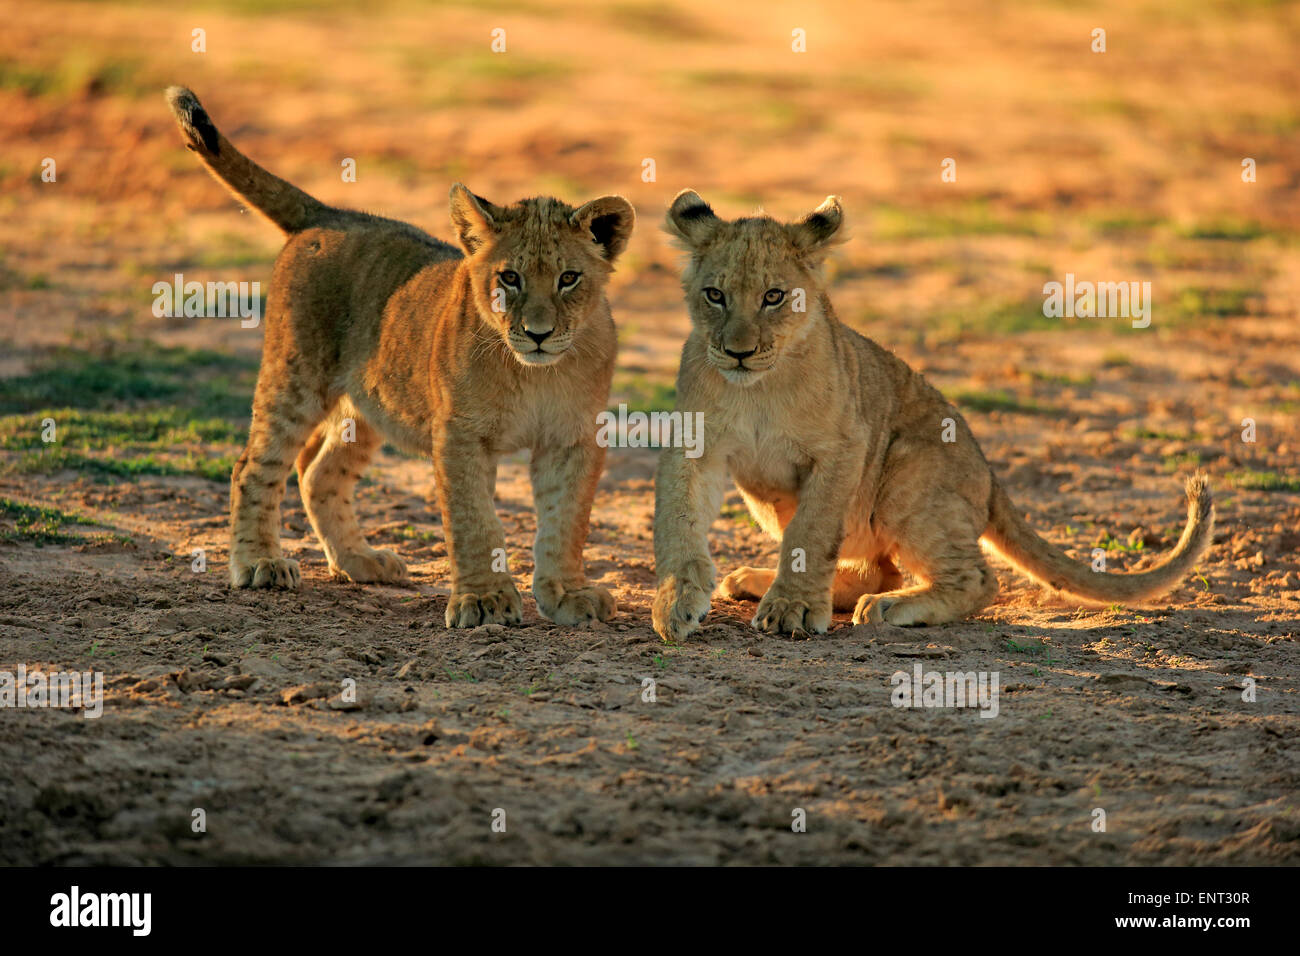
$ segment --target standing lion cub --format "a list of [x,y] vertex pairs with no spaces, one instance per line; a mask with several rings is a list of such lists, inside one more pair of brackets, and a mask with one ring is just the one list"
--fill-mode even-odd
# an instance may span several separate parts
[[[816,267],[842,227],[842,205],[833,196],[798,223],[784,224],[764,216],[725,222],[692,190],[679,193],[668,212],[667,227],[690,256],[682,280],[694,329],[685,343],[678,380],[678,409],[704,414],[703,454],[695,459],[672,447],[662,452],[656,481],[655,550],[659,588],[653,607],[654,627],[663,638],[681,639],[697,629],[708,612],[716,578],[706,532],[719,511],[729,471],[762,529],[782,541],[778,571],[738,568],[721,583],[725,597],[759,601],[752,625],[766,632],[827,631],[833,610],[853,610],[853,621],[932,626],[978,612],[995,598],[999,586],[979,547],[981,537],[1028,575],[1069,594],[1096,602],[1135,602],[1164,593],[1190,572],[1212,541],[1214,516],[1208,483],[1200,474],[1187,481],[1188,522],[1176,547],[1161,565],[1140,573],[1110,576],[1072,562],[1029,528],[994,476],[957,409],[902,361],[836,320]],[[920,580],[905,588],[895,558]]]
[[278,539],[280,501],[295,457],[304,503],[334,575],[357,582],[402,581],[407,571],[394,552],[367,546],[352,508],[353,487],[382,439],[432,458],[452,569],[451,594],[445,617],[448,628],[522,621],[522,602],[505,564],[505,536],[493,505],[498,456],[528,447],[537,515],[533,593],[541,614],[563,625],[612,617],[616,605],[608,590],[586,584],[582,551],[604,451],[595,440],[597,415],[607,403],[616,349],[615,331],[603,288],[634,226],[634,209],[620,196],[598,198],[575,209],[551,198],[527,199],[508,207],[495,206],[457,183],[450,192],[451,217],[464,253],[408,224],[327,206],[250,162],[219,133],[192,92],[173,86],[166,95],[190,148],[234,195],[263,214],[288,237],[275,263],[248,444],[231,474],[231,586],[297,588],[299,564],[283,556]]

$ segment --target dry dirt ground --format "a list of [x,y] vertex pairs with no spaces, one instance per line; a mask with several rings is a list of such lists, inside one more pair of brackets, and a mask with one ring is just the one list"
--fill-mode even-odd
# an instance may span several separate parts
[[[1300,387],[1297,8],[1280,4],[1017,5],[919,4],[456,3],[125,5],[0,2],[0,671],[99,670],[106,680],[103,717],[50,709],[0,709],[0,863],[321,863],[1284,864],[1300,859]],[[547,624],[527,598],[524,627],[445,630],[448,562],[427,465],[386,451],[359,492],[370,541],[396,549],[413,571],[409,589],[334,583],[291,484],[281,534],[305,573],[300,593],[232,592],[225,587],[227,479],[243,438],[261,333],[229,320],[154,318],[152,284],[163,279],[269,281],[275,234],[228,200],[181,147],[159,92],[170,81],[194,87],[226,134],[255,158],[326,200],[408,219],[447,239],[445,190],[457,178],[495,200],[544,191],[575,201],[615,190],[635,202],[641,224],[610,291],[622,346],[612,406],[671,408],[673,369],[686,328],[673,253],[656,227],[668,198],[691,185],[729,216],[765,208],[794,218],[832,192],[843,195],[855,236],[828,265],[839,315],[922,369],[961,406],[995,469],[1038,529],[1083,562],[1100,546],[1115,571],[1145,567],[1178,538],[1182,475],[1203,467],[1215,485],[1220,530],[1200,571],[1154,607],[1077,608],[1000,569],[1002,597],[974,620],[921,631],[838,622],[829,634],[796,642],[750,631],[751,606],[717,599],[704,631],[683,646],[664,645],[651,630],[653,450],[612,449],[593,516],[588,573],[618,596],[618,617],[585,630]],[[1043,318],[1041,285],[1065,275],[1154,283],[1152,324]],[[997,672],[1000,710],[893,708],[891,674],[923,670]],[[534,524],[524,458],[503,461],[497,495],[515,576],[528,586]],[[721,573],[776,555],[731,493],[711,536]],[[791,28],[808,30],[809,53],[790,52]],[[507,54],[487,51],[496,26],[508,31]],[[1087,48],[1095,26],[1108,28],[1107,53]],[[943,158],[957,158],[958,182],[940,183]],[[1241,182],[1241,158],[1257,160],[1258,182]],[[340,181],[342,158],[357,159],[357,183]],[[190,52],[192,29],[206,29],[207,53]]]

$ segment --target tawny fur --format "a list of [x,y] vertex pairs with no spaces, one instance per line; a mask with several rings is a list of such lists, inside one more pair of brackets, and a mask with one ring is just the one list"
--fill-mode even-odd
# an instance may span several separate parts
[[[674,200],[666,226],[690,257],[682,279],[693,327],[684,347],[677,386],[677,409],[704,414],[703,455],[692,459],[677,447],[662,452],[656,481],[655,550],[659,587],[653,606],[654,627],[663,638],[681,639],[697,629],[710,608],[716,577],[706,533],[719,510],[729,471],[760,527],[782,542],[778,569],[739,568],[723,581],[720,591],[730,598],[758,600],[753,626],[770,632],[827,631],[833,610],[854,610],[853,620],[934,626],[978,612],[995,598],[999,585],[980,548],[981,537],[1024,572],[1049,586],[1090,602],[1140,602],[1166,592],[1191,572],[1212,542],[1214,515],[1208,482],[1199,474],[1187,481],[1188,523],[1177,546],[1158,567],[1132,574],[1098,573],[1067,558],[1029,528],[998,483],[961,414],[908,365],[837,320],[817,272],[821,257],[842,232],[842,204],[833,196],[799,223],[785,224],[764,216],[723,222],[697,194],[686,190]],[[901,564],[921,582],[906,589],[896,563]],[[949,422],[956,441],[943,441]]]
[[541,614],[562,624],[610,618],[616,605],[608,590],[586,584],[582,552],[605,451],[596,443],[597,415],[606,406],[616,351],[616,333],[603,289],[633,227],[633,209],[622,197],[602,197],[576,209],[552,198],[536,198],[499,208],[457,184],[451,191],[451,217],[464,253],[408,224],[327,206],[249,161],[220,134],[192,92],[173,86],[166,95],[189,147],[234,195],[263,214],[286,234],[286,244],[276,260],[268,301],[264,344],[248,444],[232,472],[230,574],[233,587],[298,587],[299,564],[282,556],[278,535],[281,497],[296,458],[304,504],[334,575],[357,582],[404,581],[407,571],[395,553],[367,546],[353,511],[352,490],[381,440],[432,458],[452,568],[451,595],[444,619],[450,628],[521,621],[521,598],[504,563],[505,537],[493,503],[498,456],[528,448],[538,522],[532,590]]

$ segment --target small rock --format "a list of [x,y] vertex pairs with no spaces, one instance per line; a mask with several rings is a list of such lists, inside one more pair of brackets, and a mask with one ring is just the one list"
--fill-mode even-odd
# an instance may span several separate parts
[[480,643],[497,641],[503,639],[507,629],[503,625],[497,624],[487,624],[475,628],[470,631],[469,638],[471,641]]

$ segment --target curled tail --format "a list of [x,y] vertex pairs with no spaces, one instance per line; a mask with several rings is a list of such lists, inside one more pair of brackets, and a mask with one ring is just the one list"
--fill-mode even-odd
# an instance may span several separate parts
[[1144,571],[1126,574],[1112,574],[1093,571],[1090,566],[1073,561],[1042,538],[1026,523],[1000,485],[995,480],[989,524],[983,536],[1005,558],[1027,575],[1051,587],[1088,601],[1103,603],[1138,603],[1158,596],[1172,589],[1192,571],[1212,543],[1214,528],[1214,507],[1207,477],[1199,472],[1186,481],[1188,516],[1181,538],[1171,553],[1157,566]]
[[174,86],[167,89],[166,99],[181,128],[188,148],[197,154],[211,173],[238,199],[257,210],[287,234],[309,228],[330,213],[331,209],[299,189],[271,174],[240,153],[217,129],[195,95],[184,87]]

